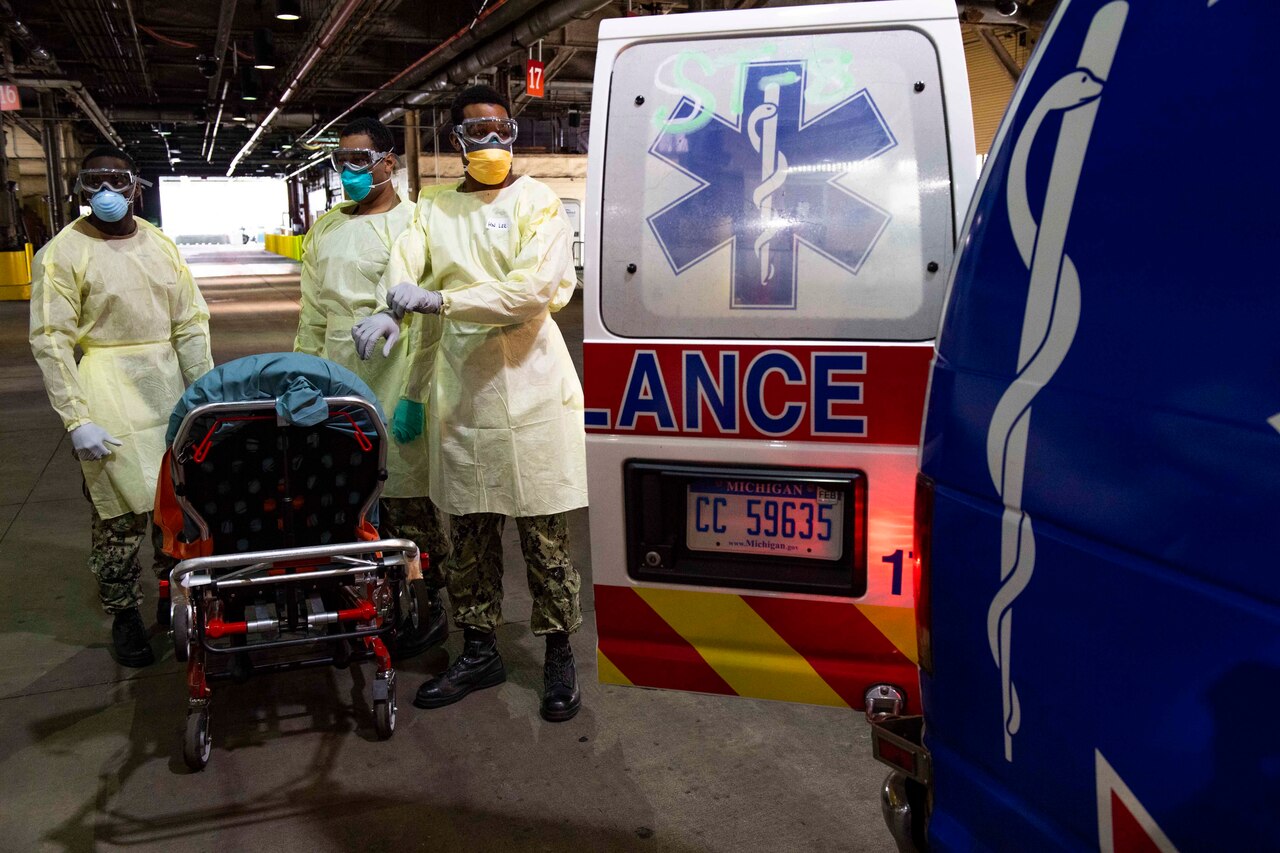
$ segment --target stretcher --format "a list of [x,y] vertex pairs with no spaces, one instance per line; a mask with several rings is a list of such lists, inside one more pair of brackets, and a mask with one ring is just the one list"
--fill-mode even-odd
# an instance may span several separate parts
[[308,425],[290,421],[288,410],[272,399],[207,402],[186,410],[166,453],[158,487],[157,520],[165,534],[165,550],[179,561],[169,575],[171,634],[177,659],[187,665],[188,712],[183,744],[184,761],[195,771],[209,761],[211,683],[227,679],[243,681],[256,674],[372,661],[375,668],[371,699],[373,727],[379,739],[390,738],[396,723],[396,680],[390,652],[402,609],[412,613],[419,603],[410,581],[421,578],[421,555],[412,540],[380,538],[373,522],[386,474],[387,435],[377,403],[359,396],[334,396],[315,399]]

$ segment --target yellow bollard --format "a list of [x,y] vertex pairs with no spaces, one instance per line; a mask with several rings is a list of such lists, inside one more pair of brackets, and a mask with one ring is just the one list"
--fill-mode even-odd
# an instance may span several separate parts
[[21,300],[30,300],[30,295],[32,247],[28,243],[22,250],[5,252],[0,252],[0,301]]

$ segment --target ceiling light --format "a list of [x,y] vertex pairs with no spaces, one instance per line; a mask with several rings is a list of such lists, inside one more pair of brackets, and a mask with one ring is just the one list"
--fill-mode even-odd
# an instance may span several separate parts
[[297,0],[277,0],[276,9],[276,18],[280,20],[291,21],[298,21],[302,16],[300,2]]
[[241,67],[241,98],[245,101],[256,101],[260,95],[259,74],[255,69],[247,65]]
[[271,70],[276,68],[276,63],[273,34],[269,29],[261,28],[255,30],[253,35],[254,55],[254,69]]
[[1016,0],[1002,0],[996,3],[996,11],[1000,14],[1007,17],[1015,15],[1018,12],[1019,6]]
[[247,121],[247,117],[246,112],[243,106],[237,106],[234,111],[232,117],[232,121],[243,123]]

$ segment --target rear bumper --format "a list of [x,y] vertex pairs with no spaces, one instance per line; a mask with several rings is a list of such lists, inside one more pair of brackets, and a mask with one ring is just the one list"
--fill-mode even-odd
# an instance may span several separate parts
[[900,853],[919,853],[927,849],[926,833],[931,777],[931,762],[929,752],[922,746],[923,716],[868,716],[872,731],[872,750],[875,758],[894,769],[884,781],[881,792],[882,815]]
[[882,815],[900,853],[920,853],[920,849],[913,839],[923,836],[923,826],[916,827],[917,820],[923,823],[922,818],[913,807],[907,786],[911,782],[902,772],[894,771],[887,776],[881,789],[881,803]]

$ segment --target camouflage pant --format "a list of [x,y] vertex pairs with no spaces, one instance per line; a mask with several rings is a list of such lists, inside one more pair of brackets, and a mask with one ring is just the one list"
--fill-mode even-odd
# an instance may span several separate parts
[[[92,512],[91,552],[88,565],[98,582],[100,600],[105,611],[111,614],[142,605],[142,592],[140,583],[141,567],[138,554],[152,517],[150,513],[129,513],[109,519],[101,519],[95,508]],[[154,551],[153,570],[157,578],[166,578],[177,561],[162,552],[163,533],[158,526],[151,524],[151,537]]]
[[[492,631],[501,623],[502,583],[503,570],[501,536],[507,517],[498,514],[481,513],[450,517],[453,550],[444,568],[456,624]],[[579,597],[581,581],[568,552],[567,514],[558,514],[516,518],[533,602],[531,629],[538,635],[560,632],[570,633],[577,630],[582,622]]]
[[409,498],[383,498],[381,525],[383,535],[392,538],[405,538],[417,544],[423,555],[429,558],[423,572],[424,580],[428,588],[434,593],[445,586],[444,564],[449,551],[449,540],[440,522],[436,508],[429,498],[425,497]]

